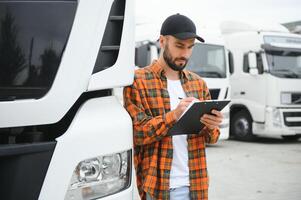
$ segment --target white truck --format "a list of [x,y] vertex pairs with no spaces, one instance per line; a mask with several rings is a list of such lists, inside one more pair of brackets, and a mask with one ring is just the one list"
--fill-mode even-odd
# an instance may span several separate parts
[[230,82],[232,90],[231,94],[230,117],[230,132],[236,139],[243,140],[253,140],[255,135],[276,136],[281,136],[286,139],[296,140],[300,137],[301,129],[301,36],[296,34],[289,33],[287,29],[280,25],[268,24],[269,25],[261,24],[249,24],[241,22],[222,22],[221,28],[226,44],[227,49],[230,51],[230,65],[231,71]]
[[36,1],[20,0],[4,1],[0,0],[0,7],[0,192],[0,199],[11,200],[32,200],[36,199],[45,200],[83,200],[94,199],[115,200],[119,199],[126,200],[133,199],[132,150],[132,120],[117,98],[112,95],[113,88],[129,85],[133,82],[134,66],[134,51],[135,47],[134,36],[134,0],[91,0],[87,1],[65,0],[42,0]]
[[[218,32],[214,31],[210,31],[202,31],[202,35],[206,41],[203,43],[196,43],[193,49],[192,55],[187,65],[186,69],[194,72],[202,77],[206,82],[209,88],[212,99],[219,100],[229,99],[230,95],[230,90],[228,60],[227,52],[224,46],[224,43],[222,37]],[[144,40],[136,43],[136,51],[135,62],[138,67],[143,67],[151,63],[152,60],[158,58],[160,48],[158,43],[152,41]],[[221,134],[220,139],[229,139],[229,106],[226,106],[222,111],[224,119],[220,127]]]

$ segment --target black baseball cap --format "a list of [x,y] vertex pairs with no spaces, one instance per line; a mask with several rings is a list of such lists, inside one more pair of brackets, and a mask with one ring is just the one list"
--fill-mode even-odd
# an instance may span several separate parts
[[163,22],[161,29],[160,34],[164,36],[167,35],[171,35],[181,40],[189,39],[191,38],[195,38],[201,42],[202,42],[206,41],[201,37],[196,34],[196,27],[192,20],[185,16],[178,13],[170,16]]

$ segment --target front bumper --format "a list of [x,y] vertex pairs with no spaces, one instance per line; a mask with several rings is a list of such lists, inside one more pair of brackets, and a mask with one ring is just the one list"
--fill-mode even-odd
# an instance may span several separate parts
[[226,111],[222,111],[223,116],[223,120],[221,125],[220,126],[220,135],[219,139],[225,140],[229,138],[229,120],[230,122],[229,116],[229,112],[227,109]]
[[[264,123],[253,122],[253,132],[254,134],[275,135],[280,135],[278,136],[285,135],[294,135],[301,134],[301,108],[278,108],[268,109],[267,107],[266,112],[265,119],[266,119]],[[274,115],[277,113],[276,115],[280,115],[278,117]]]
[[102,198],[96,199],[99,200],[129,200],[133,199],[133,184],[131,184],[130,188],[127,189],[121,192],[117,193],[113,195],[112,195]]

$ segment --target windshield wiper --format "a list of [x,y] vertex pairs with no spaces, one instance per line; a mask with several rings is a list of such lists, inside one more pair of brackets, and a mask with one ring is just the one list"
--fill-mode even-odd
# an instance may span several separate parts
[[298,74],[290,70],[286,69],[278,69],[276,70],[272,70],[272,72],[280,73],[287,77],[293,78],[297,78],[300,76]]
[[201,75],[205,77],[214,77],[221,78],[224,76],[222,74],[214,71],[207,71],[205,72],[200,72]]
[[19,99],[36,99],[40,98],[47,92],[47,88],[45,87],[15,87],[11,86],[3,87],[0,86],[0,101],[13,101]]

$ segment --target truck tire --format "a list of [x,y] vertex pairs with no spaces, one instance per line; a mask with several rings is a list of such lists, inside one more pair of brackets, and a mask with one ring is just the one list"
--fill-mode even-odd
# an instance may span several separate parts
[[230,135],[233,136],[234,139],[244,141],[253,141],[255,138],[252,132],[252,119],[249,113],[245,110],[238,111],[240,112],[235,113],[231,120],[230,129]]

